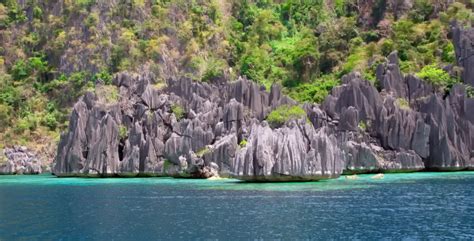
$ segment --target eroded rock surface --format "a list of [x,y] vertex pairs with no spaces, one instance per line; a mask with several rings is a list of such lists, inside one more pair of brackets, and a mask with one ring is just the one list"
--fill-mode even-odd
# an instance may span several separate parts
[[453,23],[452,30],[453,39],[453,43],[455,48],[456,60],[458,66],[462,67],[462,78],[466,84],[474,86],[474,67],[473,69],[474,63],[474,28],[466,28],[460,27],[457,23]]
[[412,171],[424,169],[437,170],[453,170],[468,169],[474,167],[474,145],[472,136],[474,129],[472,117],[468,109],[472,108],[473,99],[467,97],[465,87],[461,85],[455,85],[446,97],[439,93],[430,85],[411,75],[403,76],[399,70],[398,59],[395,52],[388,57],[387,63],[379,66],[377,70],[377,78],[381,86],[380,92],[369,82],[361,79],[359,75],[355,73],[343,77],[343,85],[335,88],[323,104],[323,108],[331,119],[338,120],[339,126],[338,139],[340,147],[346,152],[346,172]]
[[327,127],[320,128],[316,131],[312,125],[304,120],[293,120],[287,123],[284,127],[274,130],[264,121],[259,124],[253,124],[247,144],[241,150],[236,157],[233,171],[235,175],[244,180],[257,181],[297,181],[314,180],[337,177],[341,174],[343,169],[341,152],[336,142],[336,137],[327,134]]
[[241,151],[239,144],[250,135],[250,127],[264,119],[272,109],[283,104],[294,104],[295,102],[282,94],[279,87],[274,85],[269,93],[262,87],[243,78],[233,82],[217,85],[197,83],[187,79],[169,80],[167,88],[161,89],[154,86],[155,80],[152,75],[134,75],[122,73],[115,76],[114,83],[119,90],[120,99],[115,102],[106,102],[103,97],[90,93],[83,96],[74,106],[68,131],[62,135],[58,148],[58,153],[54,170],[55,175],[62,176],[171,176],[194,177],[231,176],[236,153]]
[[43,166],[43,162],[39,156],[34,152],[30,150],[23,146],[15,146],[12,148],[5,148],[0,155],[0,174],[6,175],[17,174],[38,174],[50,171],[50,168],[46,166]]
[[74,107],[68,131],[61,136],[54,172],[58,176],[165,176],[207,178],[217,176],[231,176],[250,181],[304,181],[338,177],[341,173],[394,172],[403,172],[424,170],[458,170],[474,168],[474,100],[467,97],[465,86],[455,85],[448,95],[439,94],[434,87],[411,75],[405,76],[400,72],[397,53],[393,52],[377,69],[377,80],[380,84],[380,90],[354,72],[343,77],[341,86],[334,88],[321,106],[307,103],[303,106],[308,118],[288,120],[281,128],[271,128],[265,121],[268,114],[280,105],[296,105],[295,101],[282,94],[279,85],[272,86],[270,91],[244,78],[232,82],[210,83],[194,82],[188,79],[169,80],[165,88],[158,88],[153,75],[149,73],[138,75],[123,73],[116,75],[114,81],[121,97],[116,101],[109,101],[104,97],[89,92],[79,100]]

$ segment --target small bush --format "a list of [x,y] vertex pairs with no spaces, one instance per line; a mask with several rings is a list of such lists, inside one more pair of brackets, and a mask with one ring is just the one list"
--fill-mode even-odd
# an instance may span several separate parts
[[320,78],[315,81],[311,83],[304,83],[290,89],[289,96],[294,99],[301,102],[314,102],[319,103],[323,102],[326,97],[335,86],[339,85],[340,82],[339,79],[332,75],[327,75],[323,78]]
[[361,120],[358,125],[358,128],[363,131],[366,131],[367,129],[367,123],[366,125],[365,121]]
[[18,120],[17,120],[15,128],[15,132],[18,134],[22,134],[24,132],[28,130],[33,131],[35,130],[37,126],[37,122],[36,118],[32,115],[29,115],[25,117]]
[[416,22],[421,22],[426,20],[430,18],[429,17],[433,12],[434,8],[432,3],[428,0],[415,0],[414,3],[413,9],[410,13],[410,18],[414,20]]
[[248,140],[243,139],[239,144],[240,147],[242,148],[246,146],[248,142],[246,141]]
[[25,79],[33,74],[33,73],[42,74],[46,73],[48,70],[48,63],[43,58],[39,57],[32,57],[26,60],[26,61],[21,59],[16,61],[14,65],[12,66],[11,71],[12,77],[16,80],[21,80]]
[[168,169],[175,164],[172,163],[172,162],[166,159],[165,158],[163,165],[163,170],[167,170]]
[[450,89],[455,83],[459,82],[459,80],[455,78],[453,78],[445,71],[439,68],[435,65],[434,64],[432,65],[428,65],[422,68],[421,71],[416,74],[416,76],[420,78],[425,80],[434,85],[442,88],[446,90]]
[[400,109],[409,110],[411,109],[408,101],[404,98],[397,98],[395,102],[396,104]]
[[10,107],[6,105],[0,104],[0,130],[2,130],[8,126],[9,126],[10,122],[11,114],[11,109]]
[[[8,12],[8,16],[9,18],[8,22],[22,23],[26,21],[28,19],[24,10],[20,9],[20,5],[19,7],[15,1],[12,1],[11,0]],[[12,2],[14,3],[12,5],[11,1]]]
[[393,41],[390,39],[384,39],[381,46],[382,55],[387,56],[393,51],[395,50],[395,46]]
[[167,83],[163,81],[159,81],[152,86],[159,90],[163,89],[167,87]]
[[271,126],[276,127],[282,126],[284,124],[288,121],[292,119],[300,119],[304,117],[306,117],[306,113],[301,107],[297,106],[292,106],[284,105],[279,107],[274,110],[268,115],[266,120]]
[[41,18],[43,14],[43,10],[38,6],[35,6],[33,9],[33,16],[38,19],[40,19]]
[[99,16],[98,13],[94,12],[93,13],[89,13],[91,14],[85,19],[85,25],[89,28],[96,26],[99,20]]
[[152,111],[148,111],[146,112],[147,120],[147,121],[151,123],[153,121],[154,113]]
[[202,78],[202,81],[206,82],[215,80],[220,78],[224,75],[224,71],[226,67],[226,64],[224,60],[220,59],[211,58],[208,62]]
[[10,24],[9,23],[8,8],[6,7],[1,3],[0,4],[0,27],[6,27]]
[[380,37],[378,33],[376,31],[372,30],[370,31],[369,31],[362,33],[362,37],[366,43],[377,41],[381,38]]
[[113,84],[112,83],[112,80],[113,76],[107,71],[105,70],[100,71],[102,72],[97,73],[92,77],[92,81],[96,81],[101,80],[104,84],[109,85]]
[[89,8],[91,6],[95,3],[95,0],[77,0],[73,3],[75,4],[81,8],[86,9],[84,8]]
[[440,14],[440,20],[448,24],[454,20],[455,20],[463,26],[468,27],[470,27],[472,22],[474,18],[474,15],[471,9],[467,8],[463,3],[457,2],[453,2],[446,11]]
[[443,45],[442,53],[441,58],[442,56],[442,60],[448,63],[454,63],[455,61],[455,54],[454,45],[450,42],[448,42],[444,47]]
[[12,77],[16,80],[20,80],[24,79],[30,75],[30,71],[29,67],[26,62],[22,60],[18,60],[13,66],[11,70]]
[[118,102],[120,95],[119,95],[117,87],[112,85],[105,85],[101,86],[97,86],[95,92],[96,90],[96,95],[100,98],[102,102],[109,104],[112,104]]
[[118,131],[119,129],[119,138],[122,140],[126,139],[128,135],[128,131],[127,129],[124,125],[120,125]]
[[54,130],[56,129],[58,125],[58,121],[55,114],[53,113],[48,113],[43,117],[42,124],[43,124],[49,128],[50,130]]
[[184,112],[183,106],[182,108],[181,106],[177,104],[173,104],[171,107],[171,110],[172,112],[175,116],[177,120],[179,120],[183,118],[185,114],[185,110]]
[[211,150],[207,147],[205,147],[201,149],[195,153],[198,157],[202,158],[205,155],[211,153]]
[[474,87],[468,85],[464,85],[466,86],[466,93],[468,98],[474,98]]
[[366,63],[365,52],[361,50],[361,48],[355,51],[355,52],[347,57],[346,62],[343,66],[342,73],[343,74],[347,74],[353,71],[356,71],[361,70],[363,64],[364,65]]

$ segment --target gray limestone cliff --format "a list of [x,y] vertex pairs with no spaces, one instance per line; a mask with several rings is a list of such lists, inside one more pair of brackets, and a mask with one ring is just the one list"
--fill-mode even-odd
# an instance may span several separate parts
[[114,102],[107,101],[105,97],[92,93],[87,93],[74,106],[68,131],[61,136],[54,172],[58,176],[160,176],[209,177],[218,173],[223,176],[229,176],[234,168],[235,157],[240,150],[239,143],[246,139],[250,134],[252,123],[260,122],[273,108],[283,104],[295,104],[294,101],[281,94],[279,86],[273,86],[269,93],[255,83],[242,78],[236,81],[219,85],[193,82],[189,79],[169,80],[166,88],[156,88],[154,75],[134,75],[123,73],[115,76],[114,83],[119,90],[119,99]]
[[464,28],[458,25],[455,21],[452,25],[452,32],[453,44],[455,48],[456,59],[457,65],[462,68],[462,78],[466,84],[474,86],[474,44],[474,28]]
[[339,138],[342,149],[348,152],[346,162],[346,171],[350,172],[387,171],[414,171],[423,169],[434,170],[454,170],[469,169],[474,167],[474,147],[473,138],[474,130],[472,114],[468,110],[474,110],[473,99],[467,97],[464,85],[455,85],[447,96],[437,93],[434,87],[411,75],[403,76],[400,72],[398,65],[398,58],[395,51],[388,58],[388,63],[378,66],[377,77],[381,87],[380,92],[368,82],[362,79],[356,73],[343,77],[343,85],[334,89],[332,95],[327,98],[323,105],[329,117],[339,121]]
[[404,75],[400,72],[397,53],[393,52],[377,69],[377,80],[380,84],[379,90],[355,72],[343,77],[341,86],[336,87],[321,105],[303,104],[308,118],[289,120],[280,128],[273,128],[264,120],[271,111],[281,105],[297,105],[295,101],[285,96],[278,85],[273,85],[268,93],[265,88],[243,78],[233,81],[212,84],[196,82],[186,79],[169,79],[165,88],[156,84],[155,77],[147,72],[140,75],[125,73],[117,74],[113,80],[119,99],[111,101],[103,92],[87,93],[75,104],[70,120],[69,128],[61,137],[53,173],[58,176],[165,176],[206,178],[214,176],[230,176],[249,181],[297,181],[316,180],[337,177],[343,173],[402,172],[425,170],[455,170],[472,169],[474,165],[474,113],[474,99],[468,98],[464,85],[455,85],[447,95],[436,92],[436,88],[412,75]]
[[338,177],[342,172],[341,152],[336,142],[336,138],[332,135],[328,135],[326,126],[317,130],[303,118],[302,120],[292,120],[283,127],[278,129],[273,129],[264,121],[258,124],[255,122],[251,128],[251,134],[245,146],[237,154],[233,167],[233,174],[242,180],[257,181],[297,181],[314,180]]
[[11,148],[6,148],[0,151],[0,175],[25,174],[39,174],[45,172],[50,172],[50,166],[46,165],[46,161],[42,159],[39,155],[23,146],[15,146]]

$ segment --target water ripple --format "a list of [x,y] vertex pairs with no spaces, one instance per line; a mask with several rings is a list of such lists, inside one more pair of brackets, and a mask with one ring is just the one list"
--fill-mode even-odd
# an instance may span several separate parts
[[449,173],[389,174],[382,180],[372,180],[370,175],[361,175],[359,180],[351,181],[343,178],[311,183],[293,183],[249,184],[230,179],[216,181],[175,179],[169,178],[109,179],[56,178],[48,176],[0,176],[0,240],[148,240],[152,239],[167,240],[207,240],[292,239],[315,240],[350,239],[359,240],[427,240],[435,239],[474,240],[474,174],[469,172]]

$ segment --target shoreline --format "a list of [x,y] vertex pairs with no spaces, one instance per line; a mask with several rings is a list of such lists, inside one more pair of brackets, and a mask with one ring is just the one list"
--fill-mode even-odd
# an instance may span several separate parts
[[316,179],[311,179],[302,177],[296,180],[294,177],[282,178],[278,180],[273,179],[268,181],[264,176],[260,179],[256,180],[238,178],[234,176],[202,178],[197,178],[182,176],[160,175],[149,175],[145,174],[132,176],[128,175],[122,175],[118,174],[103,176],[79,175],[62,175],[58,176],[51,172],[32,174],[10,174],[0,173],[0,176],[51,176],[60,179],[78,178],[83,179],[138,179],[142,178],[146,179],[159,178],[186,179],[184,180],[207,180],[211,181],[222,180],[230,180],[228,179],[238,180],[243,183],[292,183],[315,182],[333,180],[343,177],[347,177],[357,175],[367,175],[390,174],[405,174],[428,173],[446,173],[469,172],[474,173],[474,168],[465,168],[463,169],[448,170],[446,169],[426,169],[415,171],[399,171],[387,170],[378,172],[374,170],[363,172],[347,172],[345,171],[340,175],[336,177],[320,177]]

